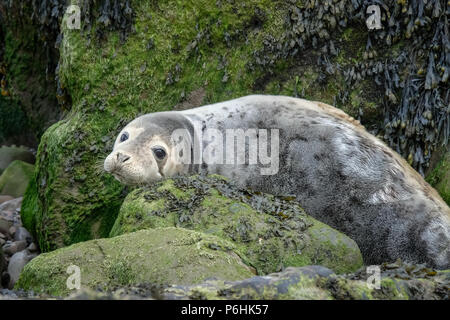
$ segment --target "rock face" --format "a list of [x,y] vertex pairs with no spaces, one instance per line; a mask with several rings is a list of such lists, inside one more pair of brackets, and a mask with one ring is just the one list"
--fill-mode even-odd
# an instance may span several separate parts
[[[346,8],[335,11],[334,26],[330,26],[328,22],[312,23],[315,27],[301,36],[291,31],[304,29],[295,18],[299,11],[314,17],[321,8],[316,1],[312,9],[285,0],[279,3],[262,0],[255,1],[213,2],[201,0],[188,7],[180,2],[160,3],[153,5],[144,1],[132,1],[126,10],[118,9],[134,18],[125,17],[118,22],[109,1],[90,2],[91,14],[81,14],[92,19],[82,21],[82,30],[91,29],[94,33],[75,32],[62,23],[58,80],[71,99],[71,112],[61,121],[50,127],[42,137],[37,157],[37,173],[25,196],[22,212],[25,227],[36,236],[43,251],[49,251],[72,243],[108,235],[123,200],[122,186],[109,175],[100,173],[100,162],[111,150],[113,141],[121,127],[139,114],[203,105],[255,93],[291,95],[332,104],[339,100],[339,106],[356,118],[363,117],[371,130],[383,121],[381,103],[386,89],[367,79],[346,84],[346,79],[354,77],[363,68],[363,57],[355,57],[355,52],[364,53],[367,60],[365,20],[356,18],[356,12],[350,0],[339,3]],[[65,12],[46,8],[43,4],[43,9],[35,14],[42,21],[59,25],[57,17],[50,16],[50,12]],[[370,67],[382,76],[383,60],[379,62],[370,48]],[[328,52],[333,48],[333,55],[327,58],[319,57],[324,49]],[[357,25],[349,26],[347,15],[354,15]],[[125,40],[122,36],[123,24],[130,30]],[[328,43],[329,36],[336,33],[332,46]],[[342,26],[335,24],[340,20],[344,21]],[[126,1],[115,1],[121,5]],[[316,43],[319,38],[323,43]],[[342,69],[345,73],[337,74]]]
[[338,273],[354,271],[362,265],[361,254],[355,242],[341,233],[305,214],[301,207],[294,201],[265,194],[253,193],[249,190],[240,190],[220,176],[195,176],[165,180],[150,187],[137,189],[128,195],[121,209],[118,217],[111,231],[112,236],[147,228],[166,227],[182,227],[218,236],[236,244],[239,255],[247,259],[246,263],[255,268],[260,275],[277,271],[286,266],[298,266],[318,264],[331,268]]
[[18,288],[56,295],[64,295],[70,292],[66,284],[69,274],[66,269],[73,264],[80,268],[81,286],[85,288],[100,288],[105,289],[145,282],[186,284],[199,283],[209,278],[241,280],[253,276],[252,269],[245,265],[240,257],[234,253],[235,247],[232,243],[214,236],[179,228],[158,228],[135,232],[112,238],[87,241],[40,255],[26,265],[16,286]]
[[34,173],[34,166],[25,162],[19,160],[15,160],[7,167],[0,177],[0,194],[6,194],[17,198],[23,196],[30,181],[30,180]]

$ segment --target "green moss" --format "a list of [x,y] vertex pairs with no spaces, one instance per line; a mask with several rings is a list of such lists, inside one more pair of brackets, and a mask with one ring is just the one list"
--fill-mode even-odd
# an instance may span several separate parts
[[15,160],[7,167],[0,177],[0,194],[9,195],[15,197],[19,197],[23,196],[26,190],[30,180],[33,174],[34,166],[25,162],[19,160]]
[[24,196],[21,207],[21,219],[24,227],[28,230],[35,234],[36,226],[36,219],[37,213],[39,209],[37,205],[37,191],[36,180],[32,176],[26,190]]
[[[238,199],[258,197],[247,193],[241,196],[232,196],[233,192],[240,192],[217,176],[205,178],[195,177],[171,179],[160,182],[151,187],[136,189],[129,194],[123,204],[110,236],[112,237],[142,229],[161,227],[178,226],[213,235],[235,243],[237,252],[243,257],[244,262],[255,269],[260,274],[266,274],[280,270],[288,266],[301,266],[314,264],[327,266],[339,273],[354,271],[362,265],[362,257],[355,243],[344,235],[308,216],[296,204],[292,203],[293,213],[283,211],[279,213],[262,211],[262,207],[258,209]],[[275,203],[273,196],[264,195],[265,199],[259,200]],[[186,189],[190,194],[189,198],[184,196]]]
[[213,236],[199,233],[179,228],[157,228],[159,229],[144,230],[109,239],[92,240],[77,244],[40,255],[27,264],[14,288],[61,296],[66,295],[71,292],[65,284],[68,278],[67,268],[72,265],[80,267],[81,288],[101,289],[106,290],[125,285],[143,283],[178,284],[195,284],[212,277],[219,279],[236,280],[244,279],[253,275],[250,271],[233,252],[234,246],[230,243]]
[[450,152],[447,152],[442,158],[439,162],[436,167],[426,178],[427,182],[431,184],[439,193],[446,203],[450,206]]

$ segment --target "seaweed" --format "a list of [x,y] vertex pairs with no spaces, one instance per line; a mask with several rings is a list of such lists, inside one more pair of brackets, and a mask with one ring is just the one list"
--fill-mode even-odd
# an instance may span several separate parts
[[[317,83],[325,83],[330,78],[340,74],[345,78],[346,87],[334,97],[335,105],[341,106],[347,103],[351,92],[360,81],[371,80],[384,93],[382,104],[384,119],[370,131],[380,137],[391,147],[403,156],[422,176],[429,165],[432,152],[441,145],[447,145],[450,135],[450,93],[448,81],[450,64],[450,44],[448,20],[450,5],[447,1],[441,0],[420,1],[416,0],[403,1],[393,0],[330,0],[320,1],[310,0],[301,2],[292,0],[285,3],[286,11],[283,30],[278,36],[268,35],[264,40],[261,49],[253,51],[253,59],[247,66],[249,71],[264,70],[264,74],[274,74],[280,61],[291,59],[302,59],[307,54],[314,54],[320,71]],[[340,64],[335,57],[345,49],[339,41],[332,41],[343,37],[343,31],[350,25],[365,33],[367,38],[366,47],[361,59],[350,59]],[[380,7],[382,29],[367,30],[365,22],[368,17],[367,7],[374,4]],[[357,52],[353,52],[352,56],[356,58]],[[296,87],[293,95],[298,95]]]

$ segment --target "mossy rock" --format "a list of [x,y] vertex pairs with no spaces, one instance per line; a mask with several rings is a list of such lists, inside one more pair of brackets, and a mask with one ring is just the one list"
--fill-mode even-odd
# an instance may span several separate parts
[[0,174],[15,160],[20,160],[32,164],[35,162],[35,158],[32,153],[28,150],[22,147],[8,146],[0,146]]
[[16,198],[23,196],[32,177],[34,173],[34,166],[25,162],[18,160],[16,160],[11,163],[1,175],[0,178],[0,194],[10,195]]
[[235,281],[225,281],[210,279],[199,284],[189,285],[176,285],[165,287],[150,283],[143,283],[136,286],[125,286],[109,292],[102,292],[91,290],[81,290],[72,294],[68,299],[78,299],[99,300],[110,299],[114,300],[133,299],[170,299],[209,300],[367,300],[448,300],[449,296],[450,270],[444,271],[431,270],[419,265],[388,265],[384,264],[379,266],[380,276],[379,288],[369,277],[374,273],[367,273],[365,267],[354,273],[343,275],[336,275],[329,269],[319,266],[291,267],[287,268],[281,272]]
[[87,241],[40,255],[27,264],[15,286],[16,289],[32,290],[35,292],[61,296],[71,293],[66,284],[69,275],[66,269],[72,265],[78,266],[80,270],[81,287],[86,288],[107,290],[112,288],[146,282],[164,284],[170,283],[183,285],[199,283],[208,278],[227,280],[240,280],[253,276],[251,269],[245,265],[234,251],[234,244],[214,236],[180,228],[158,228],[143,230],[112,238]]
[[224,299],[240,300],[244,299],[259,300],[342,300],[448,300],[448,287],[450,280],[449,273],[444,271],[440,272],[430,271],[433,275],[422,274],[397,276],[395,270],[388,272],[383,272],[383,266],[380,266],[381,271],[379,287],[368,285],[368,276],[363,268],[356,273],[345,275],[336,275],[331,270],[318,266],[306,266],[308,267],[288,268],[281,272],[268,275],[263,277],[257,276],[246,280],[221,282],[212,280],[199,284],[187,286],[173,286],[163,290],[159,296],[168,299],[207,299],[211,300]]
[[276,197],[266,194],[254,193],[250,190],[241,190],[222,177],[214,175],[206,177],[202,176],[180,177],[163,181],[150,186],[137,189],[130,193],[124,201],[117,219],[109,236],[114,236],[142,229],[177,226],[213,235],[234,243],[240,255],[246,257],[245,263],[255,268],[260,275],[278,271],[289,266],[302,266],[316,264],[328,267],[339,273],[354,271],[362,266],[362,258],[358,247],[354,241],[332,228],[308,216],[293,199]]
[[[330,77],[328,85],[324,85],[319,71],[312,67],[311,59],[281,59],[269,70],[263,66],[255,68],[255,51],[262,52],[267,39],[274,37],[279,38],[292,4],[285,2],[280,3],[267,0],[229,2],[225,1],[215,2],[201,0],[193,2],[171,1],[164,2],[130,1],[134,16],[132,31],[123,43],[120,31],[109,31],[99,25],[99,10],[91,17],[92,25],[87,27],[82,20],[81,30],[69,30],[63,20],[61,27],[60,59],[58,79],[72,101],[71,109],[64,119],[50,127],[42,137],[38,151],[36,175],[24,198],[22,216],[29,222],[43,252],[75,243],[108,235],[123,200],[123,188],[112,176],[101,172],[101,162],[111,150],[116,135],[126,123],[141,114],[197,106],[256,93],[292,95],[305,90],[304,98],[332,104],[336,95],[345,87],[345,80]],[[360,106],[371,105],[372,98],[378,101],[380,95],[358,95],[358,105],[351,109],[351,115],[356,116]],[[92,37],[101,29],[101,40]],[[316,50],[305,50],[305,57]],[[72,5],[80,2],[73,0]]]
[[439,193],[446,203],[450,206],[450,151],[447,151],[443,156],[433,171],[428,175],[426,179]]

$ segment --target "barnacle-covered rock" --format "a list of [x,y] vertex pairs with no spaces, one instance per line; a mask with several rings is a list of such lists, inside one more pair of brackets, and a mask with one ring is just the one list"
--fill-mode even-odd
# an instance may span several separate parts
[[279,271],[285,267],[318,264],[332,269],[338,273],[353,272],[362,265],[362,258],[359,249],[354,241],[341,233],[307,215],[299,205],[292,199],[275,197],[268,194],[254,193],[250,190],[241,190],[220,176],[192,176],[166,180],[148,187],[136,189],[127,196],[111,232],[110,237],[142,229],[164,227],[181,227],[217,236],[233,243],[245,263],[254,268],[259,275]]

